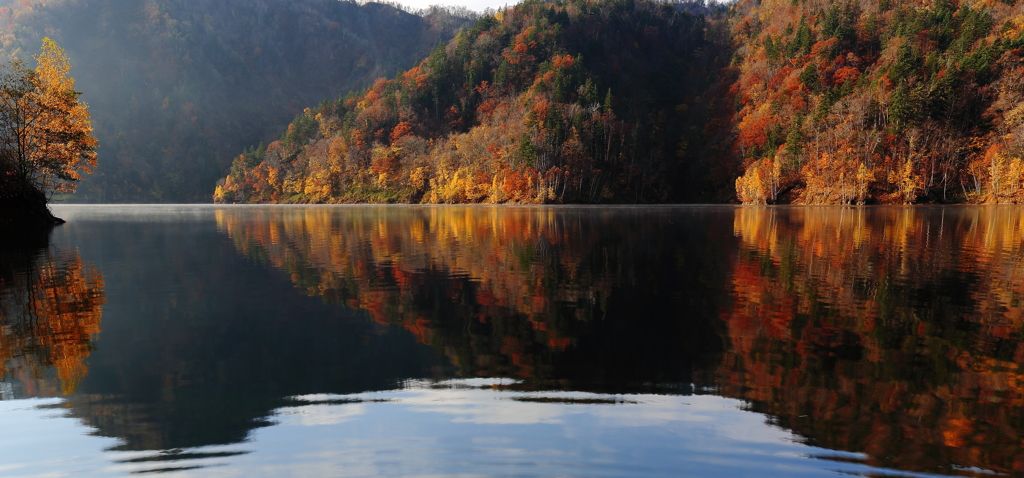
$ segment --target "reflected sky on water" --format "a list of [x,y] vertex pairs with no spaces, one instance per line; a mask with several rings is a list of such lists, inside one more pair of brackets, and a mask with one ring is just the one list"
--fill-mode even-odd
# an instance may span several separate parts
[[0,386],[0,424],[18,432],[0,437],[0,474],[7,476],[100,476],[152,471],[189,476],[429,475],[724,476],[981,474],[1024,470],[1020,432],[1024,427],[1020,297],[1023,292],[1022,208],[458,207],[376,207],[58,206],[68,224],[54,230],[49,244],[4,250],[0,269],[4,379]]

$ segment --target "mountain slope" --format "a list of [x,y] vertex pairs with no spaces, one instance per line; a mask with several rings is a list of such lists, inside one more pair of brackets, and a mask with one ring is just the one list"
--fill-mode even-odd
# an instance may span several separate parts
[[280,140],[237,157],[228,176],[219,184],[214,199],[226,202],[654,202],[670,200],[709,200],[717,189],[705,187],[714,166],[700,160],[699,145],[710,98],[701,96],[717,79],[716,71],[728,57],[723,24],[713,22],[703,6],[626,0],[543,2],[530,1],[481,19],[446,45],[439,45],[426,59],[393,79],[380,79],[364,93],[308,109],[294,120]]
[[394,80],[380,80],[363,95],[325,104],[296,119],[280,141],[238,157],[214,199],[229,202],[718,202],[822,204],[1024,203],[1024,6],[1009,0],[911,2],[907,1],[743,0],[724,9],[624,0],[576,1],[547,4],[529,2],[487,18]]
[[98,171],[81,183],[76,201],[123,202],[207,201],[216,178],[222,175],[235,152],[273,134],[304,106],[366,85],[376,78],[410,66],[441,40],[449,39],[465,20],[438,9],[422,18],[385,5],[319,0],[146,0],[61,0],[42,2],[11,2],[0,10],[0,56],[28,58],[45,34],[65,47],[85,101],[89,103],[100,144]]
[[734,6],[733,35],[737,47],[730,90],[738,110],[724,121],[733,129],[731,158],[741,162],[746,172],[735,182],[739,200],[749,203],[793,202],[806,204],[996,202],[1024,202],[1024,107],[1024,49],[1024,6],[1013,2],[936,0],[932,2],[874,1],[765,0],[761,2],[744,1]]

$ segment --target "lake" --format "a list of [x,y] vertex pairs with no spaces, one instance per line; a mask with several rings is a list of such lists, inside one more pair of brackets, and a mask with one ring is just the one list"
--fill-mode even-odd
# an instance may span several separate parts
[[107,476],[154,473],[169,476],[903,476],[1019,474],[1024,465],[1024,207],[757,207],[703,206],[620,207],[297,206],[60,206],[53,211],[69,222],[53,230],[49,242],[0,249],[0,476]]

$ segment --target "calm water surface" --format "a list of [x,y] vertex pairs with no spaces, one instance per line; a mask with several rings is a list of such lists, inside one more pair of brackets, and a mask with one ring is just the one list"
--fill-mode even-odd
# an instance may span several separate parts
[[836,476],[1016,475],[1024,472],[1024,207],[807,208],[667,207],[656,208],[59,206],[54,211],[69,222],[53,231],[49,243],[3,247],[0,256],[0,476],[106,476],[157,472],[172,476]]

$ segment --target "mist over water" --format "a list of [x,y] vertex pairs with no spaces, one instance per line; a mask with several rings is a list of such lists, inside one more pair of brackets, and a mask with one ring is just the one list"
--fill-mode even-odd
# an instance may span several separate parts
[[971,474],[1019,471],[1022,414],[1019,372],[1024,274],[1023,210],[1009,207],[918,208],[512,207],[57,206],[54,211],[69,222],[54,230],[48,247],[4,252],[0,303],[5,374],[0,389],[0,424],[21,434],[1,440],[0,470],[24,477],[59,472],[88,477],[163,470],[183,475],[378,474],[453,473],[606,476],[673,474],[743,476],[903,473]]

